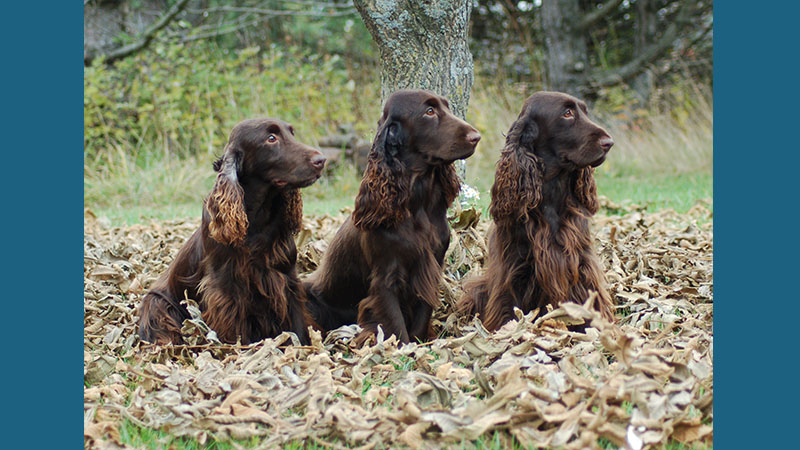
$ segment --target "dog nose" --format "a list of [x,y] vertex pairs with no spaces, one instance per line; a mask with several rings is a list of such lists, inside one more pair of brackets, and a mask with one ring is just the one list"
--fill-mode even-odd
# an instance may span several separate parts
[[481,136],[479,132],[475,130],[473,130],[467,134],[466,138],[469,143],[474,146],[477,145],[481,138]]
[[614,144],[614,142],[612,138],[607,136],[602,138],[598,141],[599,146],[603,149],[603,151],[607,153]]
[[324,166],[326,159],[322,154],[318,154],[312,158],[310,162],[312,166],[316,168],[317,170],[321,170]]

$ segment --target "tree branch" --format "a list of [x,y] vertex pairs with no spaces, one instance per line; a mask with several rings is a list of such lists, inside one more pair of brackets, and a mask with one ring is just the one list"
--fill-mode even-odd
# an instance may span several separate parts
[[282,0],[286,3],[309,6],[327,7],[336,8],[345,8],[350,9],[354,7],[351,4],[347,3],[342,3],[328,2],[309,0]]
[[327,12],[319,11],[305,11],[299,10],[295,11],[289,10],[272,10],[250,7],[221,6],[219,7],[213,7],[198,11],[199,12],[207,12],[211,13],[216,12],[238,12],[249,13],[272,16],[319,16],[328,17],[341,16],[354,14],[358,11],[352,8],[349,8],[344,10]]
[[[257,24],[263,22],[263,18],[259,18],[254,20],[236,24],[231,28],[220,28],[212,32],[195,34],[181,37],[180,42],[188,42],[201,39],[216,37],[232,33],[237,31]],[[233,25],[235,24],[226,24],[226,26]]]
[[222,32],[219,34],[226,34],[226,30],[236,31],[252,24],[263,21],[263,18],[252,20],[253,15],[248,13],[237,16],[233,21],[225,22],[224,18],[220,17],[217,23],[203,25],[197,26],[185,32],[181,32],[177,31],[168,33],[164,40],[176,39],[181,41],[192,40],[196,36],[204,35],[206,37],[213,37],[218,32]]
[[682,7],[675,20],[667,28],[660,39],[643,49],[639,56],[624,65],[611,69],[594,72],[589,77],[593,86],[598,87],[606,87],[618,84],[622,82],[626,82],[643,72],[647,65],[653,62],[664,52],[670,48],[679,37],[679,26],[683,25],[691,15],[690,8],[686,7]]
[[[122,47],[111,52],[106,55],[105,62],[110,63],[131,55],[147,47],[155,37],[156,33],[168,25],[188,4],[189,0],[179,0],[173,6],[152,25],[148,28],[139,36],[139,40],[131,44]],[[84,63],[90,63],[92,58],[88,58],[90,59]]]
[[624,0],[607,0],[602,6],[602,8],[597,8],[592,12],[585,15],[574,27],[575,31],[584,31],[615,10]]
[[693,47],[701,40],[705,38],[708,34],[710,32],[713,30],[713,20],[699,33],[698,33],[697,37],[692,40],[686,47],[689,48],[689,47]]

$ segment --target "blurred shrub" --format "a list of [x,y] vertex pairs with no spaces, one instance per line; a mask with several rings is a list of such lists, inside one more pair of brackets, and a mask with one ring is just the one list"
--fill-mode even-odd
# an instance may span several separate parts
[[224,50],[207,43],[189,44],[156,44],[153,49],[120,61],[110,68],[98,60],[84,70],[84,155],[88,165],[101,164],[113,154],[124,153],[136,160],[156,150],[183,157],[201,153],[220,154],[232,127],[245,118],[268,116],[280,118],[294,125],[302,139],[313,144],[319,137],[335,131],[339,124],[365,122],[358,115],[364,101],[379,99],[377,76],[372,83],[360,83],[353,80],[338,56],[319,56],[294,49],[252,47],[236,51]]

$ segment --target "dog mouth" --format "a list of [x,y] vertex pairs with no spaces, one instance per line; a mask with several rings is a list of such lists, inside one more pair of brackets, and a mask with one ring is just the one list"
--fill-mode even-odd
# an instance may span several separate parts
[[595,168],[599,166],[605,161],[606,157],[606,155],[603,155],[591,163],[590,164],[591,167]]
[[[579,170],[588,167],[596,168],[602,164],[607,159],[607,154],[602,151],[597,152],[589,150],[584,150],[584,152],[561,154],[561,160],[565,167],[570,168],[570,170]],[[593,159],[589,159],[592,157],[596,157]]]
[[309,186],[321,178],[322,174],[321,173],[317,173],[310,178],[305,181],[301,187],[305,187]]
[[460,157],[457,159],[465,159],[471,156],[475,153],[476,147],[476,145],[475,145],[468,147],[468,150]]
[[272,184],[281,189],[288,187],[291,188],[301,188],[308,187],[321,178],[322,174],[321,172],[315,174],[308,178],[297,181],[291,181],[283,179],[273,179]]
[[[475,146],[460,147],[453,144],[446,152],[436,152],[440,154],[420,154],[428,165],[444,165],[452,163],[456,161],[465,159],[471,156],[475,151]],[[442,155],[444,153],[447,155]]]
[[462,160],[468,158],[474,154],[476,149],[476,145],[467,145],[466,147],[458,148],[451,152],[459,156],[452,157],[447,159],[446,162],[450,163],[458,160]]
[[318,173],[305,180],[298,184],[297,187],[302,188],[307,187],[311,185],[321,178],[322,174]]

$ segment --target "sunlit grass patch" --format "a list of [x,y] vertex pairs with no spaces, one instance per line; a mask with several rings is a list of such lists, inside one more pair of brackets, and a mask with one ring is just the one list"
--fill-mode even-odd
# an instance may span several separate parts
[[635,204],[646,207],[647,211],[655,211],[670,208],[680,213],[685,213],[699,201],[705,201],[709,209],[713,211],[713,182],[712,175],[708,173],[697,173],[672,175],[668,174],[653,174],[641,173],[619,176],[603,170],[597,170],[596,175],[598,193],[609,198],[612,202],[624,205]]
[[[255,437],[245,440],[219,441],[212,438],[201,444],[198,440],[188,437],[179,437],[164,431],[145,428],[137,425],[128,420],[123,420],[119,426],[120,439],[122,443],[137,448],[168,448],[174,450],[220,450],[249,449],[259,447],[264,438]],[[456,450],[503,450],[507,449],[518,450],[534,449],[536,447],[526,447],[512,435],[506,432],[495,432],[471,441],[464,441],[459,444],[449,444],[441,448]],[[286,450],[321,450],[331,448],[327,443],[342,448],[355,448],[337,439],[321,439],[317,440],[292,441],[275,448]],[[670,441],[665,445],[655,448],[663,450],[712,450],[714,447],[694,447],[675,441]],[[597,443],[602,449],[615,450],[621,448],[604,438],[599,438]]]
[[119,431],[120,439],[122,443],[136,448],[144,448],[159,449],[157,448],[180,450],[197,450],[201,449],[212,450],[231,450],[241,448],[253,448],[261,441],[257,438],[252,438],[248,440],[234,441],[229,441],[223,442],[211,439],[201,444],[198,440],[188,437],[176,436],[170,433],[160,430],[154,430],[140,426],[126,419],[120,422]]

